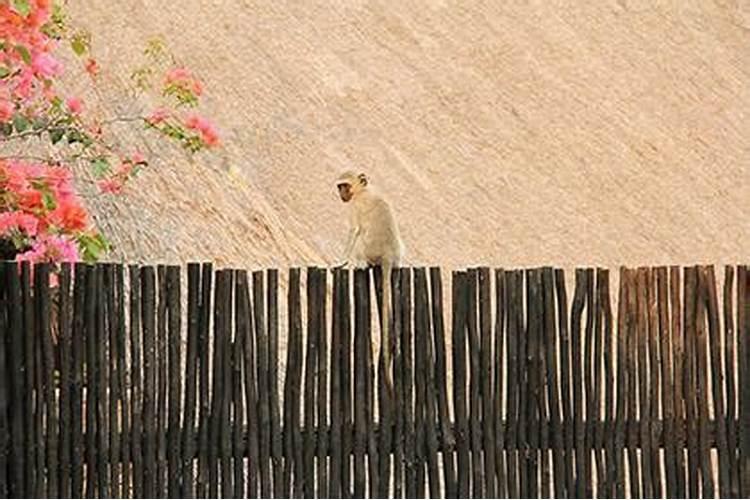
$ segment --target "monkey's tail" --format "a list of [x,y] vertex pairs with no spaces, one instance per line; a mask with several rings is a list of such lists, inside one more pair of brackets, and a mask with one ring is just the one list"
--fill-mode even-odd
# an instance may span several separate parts
[[390,339],[392,315],[391,280],[392,266],[387,264],[383,266],[383,311],[382,320],[383,320],[381,349],[383,350],[383,354],[384,368],[383,372],[385,385],[390,397],[393,397],[394,392],[393,379],[393,370],[391,352],[391,344]]

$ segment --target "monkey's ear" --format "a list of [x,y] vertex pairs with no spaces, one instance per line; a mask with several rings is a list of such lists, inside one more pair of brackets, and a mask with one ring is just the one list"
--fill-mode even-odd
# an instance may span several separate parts
[[368,184],[368,179],[365,173],[360,173],[358,176],[358,178],[362,186],[367,186]]

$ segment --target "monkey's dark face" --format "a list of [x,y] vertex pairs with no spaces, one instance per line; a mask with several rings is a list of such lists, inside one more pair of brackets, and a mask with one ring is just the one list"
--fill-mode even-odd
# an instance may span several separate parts
[[353,195],[352,186],[347,183],[341,183],[337,185],[337,186],[341,200],[346,203],[352,199]]

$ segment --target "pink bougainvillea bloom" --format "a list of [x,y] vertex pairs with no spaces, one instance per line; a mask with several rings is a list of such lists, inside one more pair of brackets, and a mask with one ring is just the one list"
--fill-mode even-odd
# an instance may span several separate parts
[[166,84],[177,84],[185,82],[192,78],[190,73],[187,69],[183,68],[173,68],[166,72],[165,76],[165,80]]
[[99,188],[103,193],[117,194],[121,193],[123,189],[123,183],[117,179],[111,179],[104,179],[97,182]]
[[44,25],[48,20],[50,14],[50,10],[48,5],[44,7],[40,7],[37,2],[37,8],[35,9],[27,16],[26,20],[30,27],[35,29],[40,27]]
[[87,225],[87,221],[88,215],[85,209],[74,200],[69,199],[59,202],[57,207],[49,214],[48,221],[58,227],[71,232],[82,231]]
[[30,180],[41,178],[44,174],[44,167],[41,165],[15,161],[7,161],[2,165],[3,181],[7,189],[11,191],[20,192],[29,189]]
[[66,104],[69,110],[72,114],[77,115],[82,111],[83,105],[81,99],[77,97],[71,97],[66,100]]
[[49,255],[54,261],[73,262],[77,262],[79,259],[79,255],[77,245],[69,239],[56,236],[50,237],[50,245],[55,255]]
[[96,60],[92,58],[88,58],[85,64],[85,69],[88,74],[93,77],[96,77],[98,74],[100,69],[98,64]]
[[48,78],[57,76],[61,74],[63,70],[63,65],[47,52],[39,52],[32,57],[32,68],[37,75]]
[[46,171],[46,167],[44,165],[37,163],[28,163],[18,161],[15,165],[19,168],[23,170],[28,178],[39,178],[43,177]]
[[13,90],[14,95],[18,98],[25,100],[29,99],[31,96],[33,88],[34,76],[32,71],[22,71],[19,76],[16,80],[16,84]]
[[41,261],[43,255],[46,249],[46,245],[45,248],[38,244],[36,244],[32,249],[25,252],[21,253],[16,256],[16,260],[20,263],[21,262],[28,262],[35,263]]
[[134,163],[129,160],[122,162],[118,168],[115,174],[119,179],[125,179],[130,176],[134,168]]
[[67,168],[59,166],[49,166],[44,175],[47,185],[51,191],[58,203],[65,202],[69,200],[77,202],[72,182],[72,174]]
[[190,129],[201,131],[210,130],[214,129],[213,124],[206,118],[196,114],[189,114],[185,121],[185,126]]
[[217,133],[214,129],[209,129],[211,130],[206,130],[202,131],[201,136],[204,143],[209,147],[213,147],[219,145],[219,137]]
[[139,152],[137,152],[132,155],[131,160],[133,164],[138,165],[143,165],[147,164],[147,162],[144,156]]
[[205,121],[202,117],[194,114],[190,114],[185,120],[185,126],[189,129],[195,130],[199,130],[203,125]]
[[196,96],[200,96],[202,94],[203,90],[203,84],[197,79],[192,82],[192,91]]
[[48,185],[59,203],[75,197],[72,181],[72,174],[67,168],[58,166],[48,168],[45,176]]
[[165,120],[171,116],[168,110],[160,108],[153,111],[146,119],[147,122],[152,125],[157,125]]
[[14,106],[12,102],[5,100],[0,100],[0,122],[4,122],[8,121],[12,118],[14,111]]
[[196,114],[190,114],[185,121],[185,125],[188,129],[200,131],[202,141],[208,146],[210,147],[218,145],[219,141],[219,134],[214,125],[207,119]]
[[20,262],[24,261],[35,262],[75,262],[79,261],[79,255],[76,243],[64,237],[53,235],[50,235],[37,239],[30,250],[17,256],[16,260]]
[[19,211],[13,211],[0,213],[0,235],[6,234],[12,229],[19,229],[29,236],[36,236],[38,232],[38,220],[35,216]]
[[18,207],[22,210],[30,212],[43,208],[43,202],[42,193],[38,190],[33,189],[27,190],[18,193]]

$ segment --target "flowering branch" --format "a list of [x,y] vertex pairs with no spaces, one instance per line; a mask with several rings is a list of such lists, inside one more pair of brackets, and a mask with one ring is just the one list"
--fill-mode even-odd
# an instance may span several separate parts
[[74,96],[63,98],[55,88],[65,69],[54,54],[65,44],[83,61],[83,68],[95,89],[101,69],[91,54],[91,35],[84,31],[69,29],[63,8],[52,0],[0,0],[0,143],[24,142],[31,139],[48,140],[61,154],[46,157],[29,153],[0,155],[0,258],[37,261],[96,260],[109,248],[106,239],[94,228],[89,215],[74,188],[71,171],[64,165],[73,162],[86,162],[98,180],[97,184],[102,193],[121,193],[126,185],[148,162],[139,152],[126,153],[108,143],[106,127],[115,124],[138,123],[165,139],[174,141],[193,154],[219,145],[219,134],[211,122],[194,111],[185,111],[199,105],[203,89],[201,81],[179,64],[160,40],[150,40],[144,51],[147,62],[130,74],[135,86],[134,100],[148,92],[155,94],[164,104],[145,116],[115,116],[102,120],[90,117],[82,100]]

